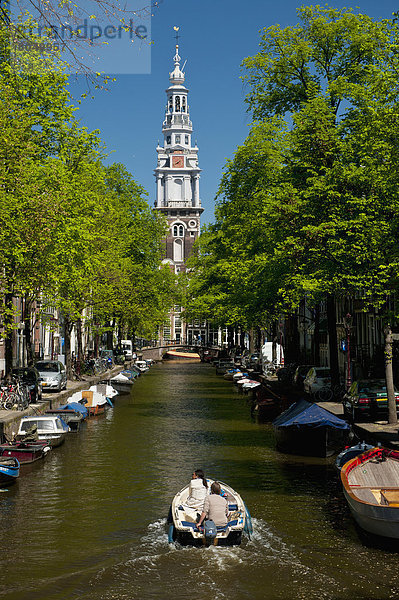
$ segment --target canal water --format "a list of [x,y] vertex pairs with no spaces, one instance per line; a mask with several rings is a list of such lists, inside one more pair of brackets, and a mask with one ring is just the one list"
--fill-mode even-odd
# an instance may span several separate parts
[[[272,427],[252,420],[246,397],[239,394],[234,386],[215,374],[211,366],[197,363],[167,362],[155,366],[135,383],[131,395],[120,396],[107,414],[88,421],[79,434],[71,434],[64,445],[50,453],[46,460],[25,468],[18,482],[0,495],[0,598],[6,600],[158,600],[193,599],[200,600],[272,600],[276,599],[378,600],[399,598],[399,554],[391,548],[375,547],[360,536],[348,511],[331,461],[289,456],[276,452]],[[203,468],[208,475],[230,484],[240,492],[252,515],[254,531],[252,540],[245,539],[239,548],[180,548],[167,544],[166,517],[173,494],[186,484],[195,468]]]

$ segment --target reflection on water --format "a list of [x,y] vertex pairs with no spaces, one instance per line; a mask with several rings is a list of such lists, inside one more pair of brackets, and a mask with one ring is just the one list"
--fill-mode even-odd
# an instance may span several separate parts
[[[331,460],[296,457],[276,452],[272,426],[252,421],[246,397],[239,394],[232,384],[216,376],[211,366],[171,361],[154,367],[134,384],[131,396],[119,397],[106,415],[90,420],[79,434],[71,434],[64,446],[51,453],[46,460],[28,467],[16,485],[0,495],[0,526],[2,538],[0,597],[6,600],[52,600],[80,598],[92,600],[173,600],[178,596],[182,598],[243,600],[274,599],[384,600],[398,597],[398,553],[365,544],[356,530],[344,500]],[[169,545],[166,532],[166,517],[173,494],[188,481],[193,469],[201,467],[212,477],[229,483],[241,493],[253,517],[254,532],[251,540],[245,539],[240,547],[195,549]]]

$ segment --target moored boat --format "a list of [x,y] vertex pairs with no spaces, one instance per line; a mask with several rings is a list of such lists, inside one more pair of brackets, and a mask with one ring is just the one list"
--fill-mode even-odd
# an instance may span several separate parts
[[133,364],[142,372],[140,373],[145,373],[149,370],[149,366],[148,366],[146,361],[142,360],[135,360],[137,361]]
[[[187,508],[185,504],[189,493],[189,484],[174,496],[168,518],[169,530],[168,534],[169,542],[177,542],[183,545],[203,546],[210,544],[203,528],[198,528],[192,514],[192,509]],[[214,545],[238,545],[241,543],[243,531],[250,537],[252,533],[252,525],[250,515],[241,496],[225,483],[219,482],[222,489],[222,495],[227,499],[229,507],[229,520],[226,526],[217,528],[216,534],[211,543]],[[207,479],[209,491],[213,480]]]
[[242,391],[243,389],[244,393],[248,393],[250,391],[258,389],[261,385],[261,382],[254,380],[249,380],[245,382],[244,382],[242,386]]
[[107,383],[100,383],[90,386],[89,390],[97,392],[105,396],[111,400],[113,400],[119,393],[113,386]]
[[69,427],[56,415],[38,415],[32,416],[22,417],[17,435],[17,440],[23,440],[27,433],[36,427],[38,439],[46,441],[52,448],[59,446],[65,441],[65,438],[69,431]]
[[363,441],[349,447],[347,447],[339,453],[335,460],[335,466],[338,471],[340,471],[345,463],[362,453],[373,448],[373,445],[367,444]]
[[83,390],[78,392],[77,392],[71,396],[70,400],[74,402],[78,402],[86,408],[88,412],[88,416],[96,416],[104,413],[106,408],[109,406],[113,406],[112,401],[102,394],[91,390]]
[[273,397],[269,398],[263,398],[254,402],[252,408],[252,414],[257,417],[259,421],[271,421],[277,417],[281,412],[281,404],[278,398]]
[[20,469],[20,464],[17,458],[13,457],[0,457],[0,486],[7,485],[15,482],[19,475]]
[[348,439],[350,427],[346,422],[316,404],[301,399],[293,404],[273,421],[277,445],[280,450],[290,453],[309,456],[327,457],[342,450]]
[[10,457],[17,458],[21,465],[32,463],[45,457],[51,448],[48,444],[42,441],[32,442],[19,441],[12,443],[0,445],[0,462],[3,457]]
[[69,428],[69,432],[78,432],[80,428],[80,425],[84,418],[82,412],[70,407],[66,408],[57,407],[59,408],[49,409],[45,411],[45,415],[54,415],[58,416],[67,424]]
[[166,358],[173,359],[182,359],[189,360],[200,361],[200,356],[198,352],[192,351],[186,351],[177,349],[175,350],[169,350],[165,353],[164,357]]
[[344,494],[354,519],[361,528],[369,533],[387,538],[399,539],[399,451],[376,447],[367,450],[344,464],[341,470],[341,478]]
[[238,371],[240,370],[236,368],[231,368],[226,371],[223,376],[225,380],[233,381],[234,376],[236,373],[240,373],[240,377],[244,377],[243,376],[242,372]]
[[130,393],[132,387],[134,382],[134,377],[129,375],[129,377],[121,372],[109,380],[110,385],[116,389],[120,393]]

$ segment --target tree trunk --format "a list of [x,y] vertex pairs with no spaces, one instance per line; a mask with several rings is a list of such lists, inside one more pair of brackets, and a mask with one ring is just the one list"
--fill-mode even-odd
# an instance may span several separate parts
[[336,315],[335,296],[331,293],[327,298],[327,320],[328,326],[329,348],[331,379],[332,386],[340,385],[340,380],[338,362],[338,346],[336,322]]
[[109,324],[109,328],[106,333],[106,341],[107,349],[109,350],[113,350],[113,335],[114,321],[110,321]]
[[83,359],[83,352],[82,331],[82,320],[79,318],[76,323],[77,344],[77,358],[79,362],[80,363]]
[[13,323],[13,312],[14,314],[13,305],[13,295],[11,291],[10,293],[6,293],[4,298],[6,311],[5,309],[4,321],[5,339],[4,343],[5,345],[5,371],[4,376],[7,377],[9,376],[12,370],[13,366],[13,331],[12,327]]
[[253,328],[251,328],[249,332],[249,354],[252,355],[255,351],[255,333]]
[[132,344],[132,348],[134,352],[137,348],[136,347],[136,334],[135,330],[133,330],[131,336]]
[[72,374],[71,351],[71,341],[70,337],[73,325],[66,316],[64,319],[64,343],[65,361],[65,365],[68,379],[72,379]]
[[228,348],[229,350],[233,348],[234,342],[234,330],[230,325],[227,329],[227,342]]
[[395,424],[398,422],[397,415],[396,401],[394,389],[393,374],[392,362],[393,354],[393,343],[391,326],[387,325],[384,331],[385,335],[385,373],[387,390],[388,404],[388,424]]
[[315,307],[314,320],[314,326],[313,347],[313,363],[316,367],[320,365],[320,305],[318,302]]
[[24,323],[24,332],[26,347],[26,356],[27,366],[33,366],[34,362],[34,358],[32,344],[32,325],[31,321],[32,311],[32,304],[25,298]]

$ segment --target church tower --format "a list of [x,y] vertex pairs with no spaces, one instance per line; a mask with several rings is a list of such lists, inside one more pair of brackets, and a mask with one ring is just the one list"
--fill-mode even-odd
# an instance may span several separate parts
[[203,210],[200,199],[199,190],[199,180],[201,170],[198,165],[198,148],[196,143],[192,146],[192,123],[190,119],[188,100],[188,89],[184,86],[185,75],[180,66],[179,46],[177,44],[174,59],[174,68],[169,77],[170,84],[166,91],[167,99],[165,115],[162,128],[163,138],[163,145],[158,144],[156,149],[158,157],[155,171],[156,183],[156,195],[155,208],[166,216],[168,224],[168,231],[166,239],[166,249],[164,262],[170,264],[176,273],[186,270],[186,261],[192,251],[192,247],[200,232],[200,217]]

